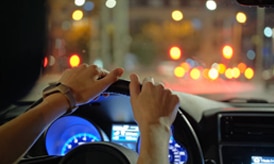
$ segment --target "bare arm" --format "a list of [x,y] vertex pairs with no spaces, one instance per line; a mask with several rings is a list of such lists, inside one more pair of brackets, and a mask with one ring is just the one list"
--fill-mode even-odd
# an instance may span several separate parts
[[177,96],[172,94],[170,90],[166,89],[163,85],[155,83],[152,78],[144,80],[142,84],[142,89],[140,89],[140,83],[137,75],[132,74],[130,78],[131,78],[130,88],[131,100],[134,116],[139,126],[141,135],[141,143],[140,154],[137,163],[140,164],[148,164],[152,163],[163,164],[169,164],[168,153],[169,140],[171,132],[170,128],[176,116],[179,99]]
[[[0,163],[13,163],[21,157],[32,145],[36,140],[49,125],[55,120],[59,117],[66,113],[69,107],[68,102],[63,94],[59,93],[55,93],[45,98],[41,103],[25,113],[10,121],[0,127],[0,134],[1,138],[0,143]],[[109,73],[93,65],[89,66],[84,64],[76,68],[70,69],[64,72],[59,81],[64,84],[71,88],[74,94],[74,97],[78,105],[86,103],[97,96],[110,85],[117,80],[119,76],[123,73],[123,70],[120,68],[115,69]]]

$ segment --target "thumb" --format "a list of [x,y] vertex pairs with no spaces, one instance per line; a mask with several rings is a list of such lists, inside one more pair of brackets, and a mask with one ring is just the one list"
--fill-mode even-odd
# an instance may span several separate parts
[[132,99],[136,99],[134,98],[137,97],[141,91],[140,90],[140,86],[139,77],[135,74],[131,74],[130,77],[131,82],[130,83],[130,87],[129,85],[130,89],[130,95]]

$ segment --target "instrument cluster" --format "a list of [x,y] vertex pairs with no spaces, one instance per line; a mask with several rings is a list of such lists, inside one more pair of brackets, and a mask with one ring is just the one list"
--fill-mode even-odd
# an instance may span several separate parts
[[[49,155],[61,155],[63,156],[73,149],[83,144],[91,142],[107,141],[116,143],[139,153],[140,143],[140,134],[139,130],[138,125],[134,124],[123,123],[111,124],[111,136],[107,136],[105,132],[101,128],[90,121],[86,119],[79,116],[69,115],[68,116],[64,116],[53,122],[46,132],[45,135],[45,142],[46,150]],[[171,164],[183,164],[187,162],[188,158],[188,152],[186,148],[182,145],[178,144],[171,135],[169,143],[169,159]]]

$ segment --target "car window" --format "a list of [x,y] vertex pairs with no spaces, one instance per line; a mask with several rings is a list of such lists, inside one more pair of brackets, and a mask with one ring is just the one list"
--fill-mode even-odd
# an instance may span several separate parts
[[[273,32],[274,26],[273,16],[274,8],[266,8],[242,6],[233,0],[208,0],[204,1],[196,0],[130,0],[126,1],[106,0],[48,0],[50,8],[48,15],[48,53],[44,61],[44,73],[38,83],[39,88],[49,82],[57,79],[65,69],[77,66],[82,63],[96,64],[109,70],[118,66],[126,68],[123,78],[128,79],[128,75],[132,72],[137,72],[141,77],[152,76],[174,90],[205,96],[215,99],[222,100],[233,97],[265,99],[274,103],[274,36]],[[36,91],[29,98],[41,94]]]

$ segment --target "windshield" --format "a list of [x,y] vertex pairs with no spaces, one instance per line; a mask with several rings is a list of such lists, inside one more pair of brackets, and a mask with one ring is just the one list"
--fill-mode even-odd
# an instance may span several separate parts
[[65,69],[77,66],[82,63],[95,64],[108,70],[118,66],[125,68],[125,73],[122,78],[127,79],[130,73],[135,72],[142,78],[146,76],[153,76],[157,80],[162,82],[173,90],[205,96],[218,100],[235,97],[265,99],[274,103],[274,37],[273,33],[274,27],[274,9],[242,6],[233,0],[209,0],[205,1],[195,0],[125,0],[121,1],[111,0],[49,0],[50,8],[48,16],[49,27],[48,54],[44,61],[44,73],[39,82],[39,92],[48,82],[56,80]]

